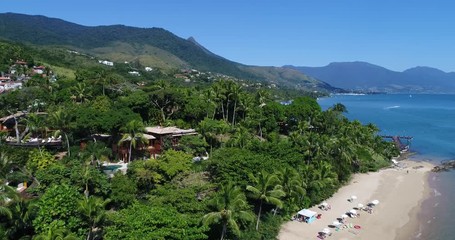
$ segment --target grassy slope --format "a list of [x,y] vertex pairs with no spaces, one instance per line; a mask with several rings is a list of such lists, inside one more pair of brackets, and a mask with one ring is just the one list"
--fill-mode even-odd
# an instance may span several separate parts
[[122,42],[115,42],[104,47],[95,48],[90,51],[101,58],[105,58],[115,62],[120,62],[129,61],[127,62],[139,61],[140,64],[144,66],[149,66],[161,68],[165,69],[178,68],[184,68],[190,65],[189,64],[170,53],[161,49],[154,47],[150,45],[142,44],[133,44]]

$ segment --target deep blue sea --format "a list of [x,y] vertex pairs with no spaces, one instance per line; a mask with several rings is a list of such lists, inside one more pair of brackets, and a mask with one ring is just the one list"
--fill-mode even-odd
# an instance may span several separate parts
[[[352,120],[356,119],[364,124],[373,123],[381,129],[379,135],[397,135],[412,136],[411,151],[416,152],[413,158],[417,160],[423,160],[438,163],[443,160],[455,159],[455,95],[413,94],[383,94],[379,95],[336,95],[326,98],[320,98],[318,102],[324,110],[338,103],[344,104],[349,112],[345,116]],[[422,223],[421,228],[411,239],[434,240],[440,240],[455,239],[455,189],[453,185],[455,181],[455,171],[431,174],[430,179],[430,185],[432,189],[432,197],[423,203],[422,210],[419,217]]]

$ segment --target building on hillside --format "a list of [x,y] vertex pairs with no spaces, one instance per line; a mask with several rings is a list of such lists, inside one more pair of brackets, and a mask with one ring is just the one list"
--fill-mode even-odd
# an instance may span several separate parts
[[0,83],[0,86],[2,86],[3,90],[6,91],[17,89],[21,89],[22,87],[22,82],[9,82],[5,83]]
[[114,66],[114,63],[106,60],[98,60],[99,63],[102,64],[109,66]]
[[12,79],[8,76],[0,76],[0,82],[7,82],[11,80]]
[[137,71],[129,71],[128,73],[133,76],[141,76],[141,74]]
[[28,63],[24,61],[18,60],[14,63],[17,65],[27,65]]
[[36,74],[44,74],[45,72],[45,66],[36,66],[34,67],[33,68],[33,72]]
[[[178,146],[181,136],[195,135],[199,134],[193,129],[182,129],[175,127],[166,127],[157,126],[153,127],[146,127],[143,136],[147,143],[138,143],[135,151],[145,151],[149,153],[152,158],[156,158],[161,153],[164,148],[168,143],[168,147],[174,147]],[[127,161],[128,159],[129,142],[127,139],[123,144],[119,145],[113,144],[113,151],[117,153],[117,155],[120,160]]]
[[153,142],[153,146],[155,154],[159,154],[164,146],[167,139],[170,140],[170,143],[172,147],[176,147],[179,143],[180,138],[183,136],[193,135],[197,135],[197,132],[193,129],[182,129],[175,127],[166,127],[157,126],[153,127],[146,127],[145,130],[146,134],[148,134],[156,138]]
[[[52,136],[46,132],[36,133],[28,132],[27,127],[23,123],[22,119],[26,117],[29,113],[25,111],[21,112],[18,112],[14,114],[0,118],[0,131],[8,132],[5,143],[10,146],[31,147],[57,147],[57,148],[62,146],[62,141],[61,136],[57,137]],[[33,114],[41,115],[45,115],[48,113],[42,112],[37,112]],[[19,140],[17,139],[16,130],[16,123],[17,125],[17,129],[19,133]]]

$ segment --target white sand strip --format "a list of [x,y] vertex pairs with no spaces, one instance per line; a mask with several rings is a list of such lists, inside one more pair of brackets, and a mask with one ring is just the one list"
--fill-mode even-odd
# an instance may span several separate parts
[[[311,207],[310,210],[315,211],[322,214],[322,217],[310,224],[294,221],[287,222],[283,225],[279,235],[280,240],[297,240],[317,239],[318,232],[330,225],[344,214],[353,208],[358,206],[359,203],[366,205],[376,198],[380,203],[373,208],[372,214],[360,210],[360,217],[347,219],[348,223],[361,226],[361,229],[356,229],[350,228],[337,231],[333,228],[330,228],[333,234],[325,239],[335,239],[339,240],[344,239],[394,240],[396,238],[398,231],[406,225],[406,231],[413,231],[411,227],[413,221],[417,227],[418,221],[414,216],[419,212],[416,211],[422,202],[430,193],[428,185],[428,174],[434,165],[426,162],[417,162],[405,160],[401,162],[407,165],[402,169],[396,169],[392,168],[365,174],[356,174],[348,185],[342,187],[330,198],[325,201],[331,205],[331,210],[325,211],[320,210],[317,206]],[[353,195],[357,196],[357,199],[351,202],[347,200]],[[406,233],[400,232],[400,237],[409,237],[404,235],[413,233]]]

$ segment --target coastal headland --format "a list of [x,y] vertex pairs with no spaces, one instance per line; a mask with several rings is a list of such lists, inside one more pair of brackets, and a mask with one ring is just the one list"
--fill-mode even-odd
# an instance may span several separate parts
[[[321,214],[320,218],[309,224],[296,221],[289,221],[283,225],[278,238],[284,240],[319,239],[318,235],[325,228],[330,229],[330,235],[326,239],[348,240],[360,239],[379,240],[412,239],[418,234],[419,222],[417,218],[421,204],[430,194],[428,175],[433,167],[430,162],[404,160],[399,162],[399,166],[380,170],[381,171],[354,175],[349,184],[342,187],[330,198],[325,201],[331,206],[331,210],[321,210],[317,205],[308,209]],[[349,217],[345,218],[345,224],[341,225],[338,229],[333,226],[333,222],[338,220],[352,209],[356,209],[360,216],[353,218]],[[366,206],[374,200],[378,200],[379,204],[373,206],[371,213],[358,209],[359,204]],[[356,199],[350,198],[356,195]]]

